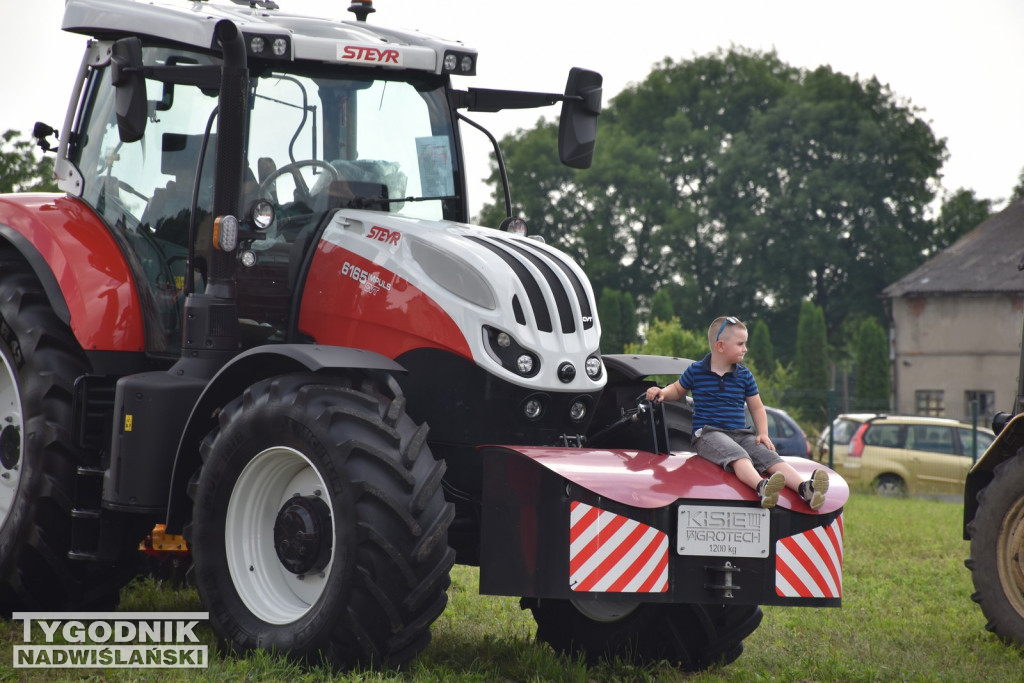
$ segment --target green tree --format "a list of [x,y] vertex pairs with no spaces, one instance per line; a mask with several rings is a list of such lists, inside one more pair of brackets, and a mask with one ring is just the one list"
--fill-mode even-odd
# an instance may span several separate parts
[[619,292],[609,287],[605,287],[602,291],[598,303],[598,313],[602,329],[601,340],[601,348],[604,353],[618,353],[622,351],[626,342],[622,334],[621,307],[619,301]]
[[0,193],[42,191],[58,191],[54,176],[54,160],[50,157],[37,158],[34,143],[29,140],[20,138],[21,134],[14,130],[7,130],[0,138]]
[[778,307],[786,308],[809,297],[824,313],[829,330],[836,330],[846,314],[883,314],[877,293],[896,278],[922,263],[933,243],[933,226],[927,214],[946,153],[945,142],[937,139],[917,110],[895,96],[875,79],[863,81],[821,67],[802,74],[798,84],[789,89],[778,105],[753,117],[750,128],[738,133],[724,162],[715,197],[735,246],[737,259],[748,265],[747,287],[756,287]]
[[855,405],[858,410],[883,412],[889,409],[890,387],[888,338],[885,329],[873,318],[867,318],[862,321],[857,335],[856,354],[856,398]]
[[793,405],[799,408],[807,419],[819,424],[826,423],[828,416],[828,369],[827,344],[824,314],[820,307],[809,301],[804,301],[801,307],[797,333],[796,356],[794,363]]
[[619,292],[618,296],[618,300],[620,311],[619,317],[620,323],[620,334],[622,341],[622,345],[618,348],[624,348],[629,344],[636,342],[638,334],[638,319],[636,309],[636,304],[632,296],[626,292]]
[[[706,333],[684,329],[677,318],[673,317],[668,320],[657,319],[651,322],[644,341],[627,345],[624,352],[631,354],[658,355],[697,360],[702,359],[708,352]],[[652,383],[664,386],[678,379],[678,376],[660,375],[650,377]]]
[[784,366],[776,361],[775,366],[768,372],[761,371],[755,362],[750,364],[750,369],[754,373],[760,395],[764,404],[769,406],[784,407],[793,419],[799,422],[804,421],[802,408],[789,403],[787,398],[795,381],[793,368],[791,364]]
[[933,255],[943,250],[986,220],[992,215],[992,201],[988,199],[978,199],[973,190],[961,189],[944,199],[938,216],[935,222],[935,229],[933,237],[933,248],[928,251]]
[[625,348],[626,353],[670,356],[698,360],[704,357],[708,352],[706,333],[683,329],[677,317],[666,320],[654,320],[648,329],[645,340],[642,344],[630,344]]
[[691,325],[723,313],[765,320],[775,333],[775,346],[791,356],[801,301],[809,298],[823,310],[831,332],[848,313],[882,316],[877,294],[885,286],[921,263],[932,248],[934,224],[927,215],[947,153],[944,140],[937,139],[917,110],[876,81],[852,78],[823,67],[808,72],[785,64],[774,52],[760,53],[737,48],[683,61],[664,60],[642,81],[625,89],[609,103],[600,119],[600,133],[592,169],[573,172],[555,159],[555,124],[545,123],[502,140],[512,187],[528,187],[536,191],[513,195],[514,210],[550,243],[567,251],[583,266],[598,292],[605,286],[631,293],[641,305],[651,306],[650,294],[669,287],[676,315]]
[[598,313],[602,327],[602,336],[601,345],[603,353],[620,353],[627,345],[635,342],[637,338],[637,317],[635,303],[630,294],[607,287],[602,290],[598,303]]
[[1018,176],[1018,180],[1013,190],[1010,198],[1010,202],[1021,201],[1024,197],[1024,170],[1023,168]]
[[649,318],[652,323],[657,320],[666,321],[671,320],[675,315],[674,307],[672,301],[671,295],[668,289],[659,289],[654,295],[651,300]]
[[767,380],[767,376],[771,375],[775,368],[774,348],[771,339],[770,330],[765,322],[758,320],[753,323],[748,341],[747,361],[752,363],[758,368],[762,369],[761,373]]

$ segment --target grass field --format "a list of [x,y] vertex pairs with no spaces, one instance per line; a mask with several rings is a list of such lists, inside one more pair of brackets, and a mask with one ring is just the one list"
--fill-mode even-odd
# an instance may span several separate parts
[[[969,544],[961,539],[962,504],[928,500],[892,499],[856,494],[846,508],[846,524],[843,607],[839,609],[766,608],[762,626],[747,639],[745,653],[733,664],[698,674],[683,674],[666,665],[639,667],[617,662],[592,667],[556,656],[547,646],[535,643],[532,618],[518,608],[518,599],[477,596],[475,570],[459,566],[454,570],[449,607],[434,626],[432,645],[403,671],[333,674],[334,680],[371,681],[570,681],[584,683],[595,681],[1016,681],[1024,679],[1024,657],[1019,649],[1006,647],[984,629],[985,619],[971,598],[971,578],[963,563]],[[167,680],[258,681],[322,681],[333,677],[324,669],[303,669],[282,658],[263,653],[242,658],[212,654],[209,669],[193,673],[177,670],[94,670],[33,672],[11,669],[12,645],[21,639],[21,623],[0,626],[0,680],[163,681]],[[120,609],[127,611],[181,610],[203,611],[194,589],[173,591],[149,579],[125,589]],[[201,635],[215,653],[213,635],[207,629]]]

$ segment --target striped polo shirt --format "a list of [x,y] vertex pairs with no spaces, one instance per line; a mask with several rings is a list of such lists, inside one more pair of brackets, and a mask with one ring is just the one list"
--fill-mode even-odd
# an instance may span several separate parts
[[759,393],[754,376],[746,367],[739,363],[735,364],[733,370],[721,376],[711,371],[711,355],[707,354],[700,363],[692,363],[679,378],[680,385],[692,395],[694,406],[694,413],[692,423],[694,432],[706,426],[711,426],[727,430],[747,428],[744,412],[746,398]]

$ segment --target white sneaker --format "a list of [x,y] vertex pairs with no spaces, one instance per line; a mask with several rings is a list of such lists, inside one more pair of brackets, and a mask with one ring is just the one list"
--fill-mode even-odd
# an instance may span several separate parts
[[802,496],[812,510],[817,510],[823,505],[830,481],[827,472],[819,469],[814,471],[810,479],[802,483],[800,487]]
[[757,492],[761,499],[761,508],[771,508],[776,505],[779,497],[779,493],[785,488],[785,476],[780,472],[775,472],[769,478],[761,480],[757,487]]

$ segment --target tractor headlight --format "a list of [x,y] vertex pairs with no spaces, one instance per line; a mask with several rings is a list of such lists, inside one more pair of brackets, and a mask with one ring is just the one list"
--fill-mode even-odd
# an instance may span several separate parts
[[482,330],[485,346],[490,356],[504,368],[523,377],[534,377],[540,370],[540,362],[538,356],[532,351],[521,346],[512,335],[504,331],[485,325]]
[[527,236],[528,232],[528,227],[525,220],[519,217],[508,217],[503,219],[499,226],[499,229],[508,233],[520,236]]
[[585,371],[588,377],[592,380],[598,380],[602,375],[602,364],[600,358],[596,356],[589,356],[585,363]]
[[260,232],[266,231],[272,224],[275,218],[275,213],[273,205],[269,200],[261,199],[254,202],[250,208],[250,223],[254,229]]
[[540,396],[531,396],[522,404],[523,414],[529,420],[536,420],[543,416],[544,409],[544,402]]
[[249,33],[243,32],[247,52],[249,56],[267,59],[272,58],[290,58],[291,49],[290,38],[286,36]]
[[475,75],[476,67],[476,54],[454,51],[446,51],[442,62],[443,72],[455,75]]

